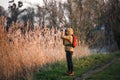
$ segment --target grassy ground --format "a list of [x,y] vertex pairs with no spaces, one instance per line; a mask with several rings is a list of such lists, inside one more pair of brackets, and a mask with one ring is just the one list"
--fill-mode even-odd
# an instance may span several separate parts
[[106,69],[100,72],[95,74],[96,75],[93,75],[87,79],[85,80],[120,80],[120,60],[116,62],[113,64],[113,65]]
[[[90,56],[81,58],[76,58],[73,60],[74,66],[75,76],[66,76],[65,74],[67,70],[67,68],[66,61],[57,62],[53,64],[48,64],[42,67],[36,75],[35,73],[35,77],[34,80],[73,80],[73,78],[79,76],[89,70],[95,68],[95,67],[106,63],[113,59],[113,58],[120,57],[120,55],[118,52],[117,54],[115,53],[113,54],[94,54]],[[101,78],[103,80],[119,80],[116,78],[120,78],[119,76],[120,72],[120,62],[116,62],[116,63],[107,69],[102,72],[100,72],[89,78],[91,80],[99,80]],[[108,79],[109,78],[111,79]]]

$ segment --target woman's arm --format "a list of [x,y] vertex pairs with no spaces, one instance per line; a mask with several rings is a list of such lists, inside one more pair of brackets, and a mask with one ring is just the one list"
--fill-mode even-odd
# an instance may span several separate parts
[[62,31],[61,36],[62,39],[70,40],[70,36],[65,35],[65,31]]

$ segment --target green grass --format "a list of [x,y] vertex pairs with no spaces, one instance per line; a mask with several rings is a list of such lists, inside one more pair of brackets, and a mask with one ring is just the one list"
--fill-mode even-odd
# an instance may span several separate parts
[[[40,69],[38,73],[35,74],[34,79],[35,80],[73,80],[73,78],[79,76],[84,73],[90,69],[96,68],[95,67],[106,63],[116,57],[120,57],[120,54],[95,54],[87,57],[77,58],[73,59],[74,67],[75,76],[66,76],[65,74],[67,70],[67,67],[66,63],[67,65],[66,61],[54,62],[56,63],[51,64],[47,64]],[[118,64],[117,62],[114,66],[113,64],[113,70],[112,72],[110,67],[110,69],[107,70],[109,71],[102,72],[99,74],[98,74],[95,76],[90,77],[91,80],[95,80],[101,77],[102,75],[104,79],[104,74],[109,77],[111,77],[110,76],[110,74],[107,75],[108,74],[104,72],[109,72],[107,73],[111,72],[111,76],[113,72],[114,75],[112,76],[113,77],[117,74],[115,69],[114,71],[114,68],[119,69],[120,65],[117,68],[117,66],[120,62]],[[108,79],[111,80],[115,80],[113,79]],[[106,80],[105,78],[104,80]],[[95,79],[92,79],[93,78]]]
[[87,79],[85,80],[120,80],[120,60],[118,61],[111,66],[104,70],[100,72],[93,75]]

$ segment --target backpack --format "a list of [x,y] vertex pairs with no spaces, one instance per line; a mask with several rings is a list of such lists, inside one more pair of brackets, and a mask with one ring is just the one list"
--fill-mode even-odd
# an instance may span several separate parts
[[72,36],[73,36],[73,44],[72,45],[74,49],[78,44],[77,41],[77,37],[74,33]]
[[74,34],[72,35],[73,39],[73,43],[69,45],[65,45],[65,39],[63,39],[63,45],[66,46],[72,46],[74,48],[78,45],[77,40],[77,36]]

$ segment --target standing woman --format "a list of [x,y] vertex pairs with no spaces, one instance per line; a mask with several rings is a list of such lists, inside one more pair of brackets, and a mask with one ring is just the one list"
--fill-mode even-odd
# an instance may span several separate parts
[[73,35],[72,37],[73,33],[73,29],[72,28],[68,28],[66,31],[62,31],[61,36],[62,40],[63,38],[63,43],[65,47],[66,57],[68,70],[67,73],[67,75],[72,76],[74,75],[73,66],[72,58],[73,52],[73,45],[72,47],[73,39]]

